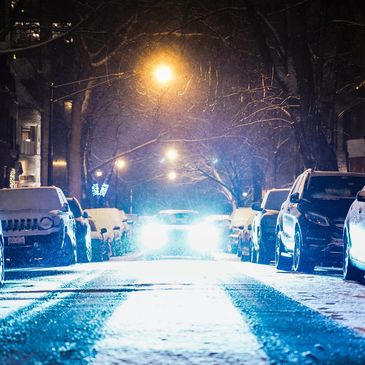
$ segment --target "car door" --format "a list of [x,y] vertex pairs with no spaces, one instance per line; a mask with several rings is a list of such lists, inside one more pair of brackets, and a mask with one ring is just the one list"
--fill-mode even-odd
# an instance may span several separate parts
[[351,250],[351,256],[356,260],[365,263],[365,202],[355,201],[351,207],[350,224],[349,228],[350,232],[351,242],[352,247]]
[[287,199],[282,206],[282,227],[283,231],[282,240],[287,249],[294,251],[294,242],[295,228],[299,212],[297,207],[298,203],[294,201],[291,201],[291,196],[298,193],[298,197],[302,197],[302,192],[307,175],[308,174],[301,174],[297,179],[294,184],[292,189]]

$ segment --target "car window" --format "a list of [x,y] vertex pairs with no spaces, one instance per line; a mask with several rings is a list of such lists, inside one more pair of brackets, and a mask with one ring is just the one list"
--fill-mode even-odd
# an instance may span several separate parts
[[299,175],[295,181],[292,188],[290,192],[290,196],[291,195],[298,191],[298,187],[300,182],[302,178],[302,175]]
[[156,218],[160,222],[165,224],[178,225],[188,225],[192,224],[196,222],[198,218],[198,214],[197,213],[189,212],[177,212],[175,213],[159,213]]
[[92,232],[96,232],[97,230],[96,226],[94,222],[95,221],[89,220],[90,228]]
[[68,202],[71,210],[75,218],[77,218],[81,217],[82,213],[82,211],[81,207],[75,199],[69,199]]
[[285,201],[288,195],[288,191],[270,191],[267,196],[263,208],[269,210],[275,210],[279,211],[283,202]]
[[326,200],[347,199],[355,199],[357,192],[363,188],[365,184],[365,177],[351,176],[312,176],[309,181],[304,195],[305,199],[322,199]]

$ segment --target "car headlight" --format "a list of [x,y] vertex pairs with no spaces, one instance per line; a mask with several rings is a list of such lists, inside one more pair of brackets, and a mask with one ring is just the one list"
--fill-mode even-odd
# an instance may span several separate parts
[[53,222],[52,218],[48,217],[42,217],[39,222],[39,228],[46,230],[52,227],[53,226]]
[[141,237],[141,245],[149,249],[158,249],[164,246],[167,242],[167,231],[165,226],[160,224],[151,224],[142,228]]
[[313,212],[306,212],[305,214],[305,218],[310,222],[320,226],[328,226],[330,225],[329,221],[327,217]]
[[191,228],[189,235],[189,243],[191,247],[195,250],[205,252],[214,251],[212,250],[216,249],[219,241],[219,235],[217,229],[213,226],[209,224],[204,224],[200,225],[197,225]]

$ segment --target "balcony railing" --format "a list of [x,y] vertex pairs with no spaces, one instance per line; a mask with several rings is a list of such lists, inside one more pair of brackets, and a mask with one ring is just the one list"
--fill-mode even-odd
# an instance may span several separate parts
[[24,155],[32,156],[37,154],[36,143],[32,141],[22,141],[20,145],[20,153]]

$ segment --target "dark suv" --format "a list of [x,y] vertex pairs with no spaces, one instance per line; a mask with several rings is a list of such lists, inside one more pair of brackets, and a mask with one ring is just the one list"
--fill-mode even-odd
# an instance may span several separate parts
[[277,220],[276,235],[275,261],[277,269],[299,271],[309,273],[313,272],[315,265],[341,265],[343,258],[343,245],[342,232],[346,215],[359,190],[365,185],[365,174],[306,170],[295,181],[287,199],[283,204]]
[[275,255],[276,227],[277,218],[282,204],[288,196],[290,189],[272,189],[267,191],[261,204],[256,203],[252,205],[252,209],[258,212],[253,221],[252,228],[252,234],[250,252],[250,261],[255,263],[268,264],[274,259]]

